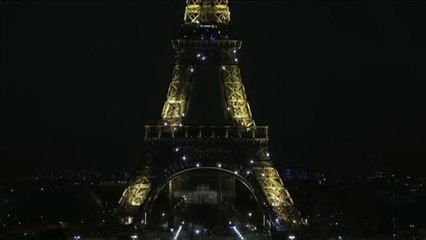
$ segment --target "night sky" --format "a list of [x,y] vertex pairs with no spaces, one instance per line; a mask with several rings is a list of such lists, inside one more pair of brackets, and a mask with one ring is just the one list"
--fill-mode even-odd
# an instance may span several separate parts
[[[366,173],[375,169],[385,168],[411,174],[426,174],[421,167],[426,159],[426,97],[424,83],[426,79],[426,3],[422,1],[360,1],[231,1],[232,24],[235,35],[244,41],[240,57],[240,65],[249,101],[257,124],[270,126],[270,148],[273,159],[278,166],[297,167],[334,173]],[[103,172],[132,171],[142,155],[144,125],[158,123],[174,64],[174,54],[170,42],[178,33],[183,19],[184,1],[141,1],[45,1],[1,2],[1,176],[7,176],[31,174],[51,170],[78,169],[91,169]]]

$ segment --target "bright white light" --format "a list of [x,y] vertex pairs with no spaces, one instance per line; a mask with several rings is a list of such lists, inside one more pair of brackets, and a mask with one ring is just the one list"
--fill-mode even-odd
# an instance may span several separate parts
[[205,59],[206,61],[206,57],[204,55],[201,59],[204,61]]
[[175,152],[178,152],[179,150],[178,146],[176,149],[175,147]]
[[168,125],[167,122],[164,122],[164,126],[167,126]]
[[81,238],[81,236],[77,235],[73,237],[73,240],[80,240]]
[[194,71],[194,69],[192,68],[190,68],[190,72],[193,73]]
[[165,215],[165,213],[164,213],[161,214],[163,218]]
[[187,158],[186,156],[183,156],[182,159],[183,160],[185,161]]
[[246,171],[246,174],[250,174],[250,171]]
[[220,168],[222,167],[222,164],[219,163],[217,166]]
[[293,235],[289,235],[291,236],[287,237],[291,240],[293,240],[297,238]]
[[196,229],[195,232],[195,234],[200,234],[200,230]]
[[197,162],[196,167],[200,167],[200,164],[198,163]]
[[199,52],[197,55],[197,58],[201,57],[201,54]]
[[179,226],[179,227],[173,239],[176,240],[177,240],[181,231],[182,227],[183,226]]
[[233,60],[236,62],[238,62],[238,59],[236,58]]
[[265,177],[265,174],[264,173],[260,174],[263,176],[261,177]]
[[248,214],[249,217],[252,217],[252,213],[250,211]]
[[253,164],[254,162],[254,160],[250,160],[250,163]]
[[266,153],[267,157],[270,157],[270,153],[268,152]]
[[233,53],[236,53],[238,51],[234,50],[233,49]]
[[224,66],[222,66],[222,69],[225,70],[227,68]]
[[238,171],[233,172],[236,174],[238,174]]
[[132,235],[131,238],[133,240],[135,240],[139,237],[136,235]]
[[240,233],[236,227],[237,226],[233,226],[232,228],[241,240],[244,240],[244,238],[241,233]]

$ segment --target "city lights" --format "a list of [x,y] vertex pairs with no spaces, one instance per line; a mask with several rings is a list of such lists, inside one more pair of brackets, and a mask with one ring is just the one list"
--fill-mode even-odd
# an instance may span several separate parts
[[[57,14],[48,21],[42,21],[44,31],[22,51],[22,41],[13,41],[39,31],[40,21],[29,21],[41,13],[36,5],[24,14],[7,14],[9,58],[11,78],[25,79],[13,85],[9,97],[19,97],[5,110],[30,114],[10,116],[4,155],[12,165],[2,169],[0,188],[0,239],[42,239],[49,235],[60,235],[71,240],[96,239],[170,239],[174,240],[229,239],[237,240],[266,239],[294,240],[305,239],[426,239],[426,225],[422,222],[426,190],[425,172],[415,165],[424,154],[422,130],[424,117],[420,104],[409,97],[412,81],[400,81],[400,76],[419,79],[417,60],[411,52],[420,53],[426,46],[409,40],[419,30],[407,26],[419,25],[418,11],[391,5],[391,9],[408,16],[402,23],[394,13],[384,16],[378,7],[368,9],[368,20],[380,20],[387,24],[374,24],[373,34],[366,21],[344,28],[332,26],[332,38],[329,42],[330,23],[350,23],[366,14],[356,5],[343,3],[333,7],[332,11],[349,13],[317,18],[329,12],[330,3],[305,4],[318,9],[318,15],[306,14],[306,21],[291,21],[291,27],[279,18],[269,19],[268,15],[281,15],[295,11],[287,20],[306,11],[298,6],[263,1],[255,6],[240,4],[238,16],[250,16],[252,20],[231,23],[227,0],[182,0],[180,5],[186,5],[182,31],[173,39],[156,39],[162,36],[171,36],[168,30],[179,24],[175,18],[169,28],[162,23],[175,14],[169,14],[174,5],[143,3],[144,17],[135,29],[127,11],[115,11],[110,39],[121,40],[114,46],[98,39],[111,22],[105,11],[94,11],[73,7],[60,17],[62,6],[50,4],[41,10]],[[326,55],[327,67],[310,60],[294,66],[293,60],[318,58],[337,49],[345,59],[380,61],[392,55],[391,64],[370,64],[354,71],[351,61]],[[243,43],[232,31],[239,24],[258,38],[247,41],[255,50],[252,61],[239,53]],[[55,44],[58,26],[75,36],[78,29],[80,33],[94,32],[76,42],[79,37],[62,38],[64,44]],[[163,40],[172,40],[173,62],[163,56],[167,46],[159,46]],[[36,69],[34,78],[13,74],[16,69]],[[168,75],[168,92],[155,92],[165,81],[154,81]],[[46,53],[36,61],[14,61],[20,57],[39,56],[39,49]],[[115,70],[126,73],[122,81],[102,81],[115,78]],[[54,82],[58,72],[71,74],[71,78]],[[290,40],[277,39],[276,32],[290,32]],[[67,48],[72,44],[73,54],[57,54],[59,48]],[[308,35],[304,22],[315,22],[314,31]],[[394,22],[398,19],[394,34],[384,34]],[[157,115],[152,108],[160,107],[149,99],[163,101]],[[124,34],[116,29],[120,25],[134,34]],[[35,105],[31,101],[35,94],[43,97]],[[112,67],[110,59],[118,60],[118,70]],[[399,86],[397,101],[389,101]],[[262,109],[256,122],[251,113]],[[51,82],[53,88],[44,92],[45,84]],[[260,100],[259,106],[249,104],[249,100]],[[129,88],[129,81],[135,81],[137,88]],[[72,64],[61,64],[66,57]],[[397,120],[382,122],[397,115]],[[295,202],[290,195],[293,190],[296,194]],[[125,93],[138,95],[123,98]],[[35,71],[23,71],[29,76]],[[132,6],[124,2],[126,9]],[[142,64],[140,69],[130,70]]]

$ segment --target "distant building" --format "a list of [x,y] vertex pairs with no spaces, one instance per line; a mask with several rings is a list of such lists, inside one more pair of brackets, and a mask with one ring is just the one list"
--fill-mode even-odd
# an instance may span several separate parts
[[218,192],[214,190],[210,190],[210,187],[204,185],[200,185],[198,186],[197,186],[195,191],[186,191],[188,192],[179,191],[175,192],[175,198],[184,198],[184,200],[186,204],[200,205],[217,205],[218,203]]

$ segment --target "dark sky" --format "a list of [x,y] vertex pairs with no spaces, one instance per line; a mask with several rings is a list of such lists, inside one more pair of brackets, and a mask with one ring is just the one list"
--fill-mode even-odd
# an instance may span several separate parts
[[[231,2],[232,22],[235,35],[244,40],[240,61],[243,79],[257,125],[270,125],[272,159],[280,166],[300,167],[335,172],[364,172],[384,167],[410,173],[424,174],[421,167],[426,159],[426,97],[424,83],[426,79],[426,3],[422,1],[239,1]],[[29,174],[37,171],[87,168],[108,172],[134,168],[141,155],[143,142],[144,125],[157,123],[171,77],[175,57],[170,42],[178,33],[183,19],[184,1],[142,1],[45,1],[1,2],[1,172],[2,176]]]

